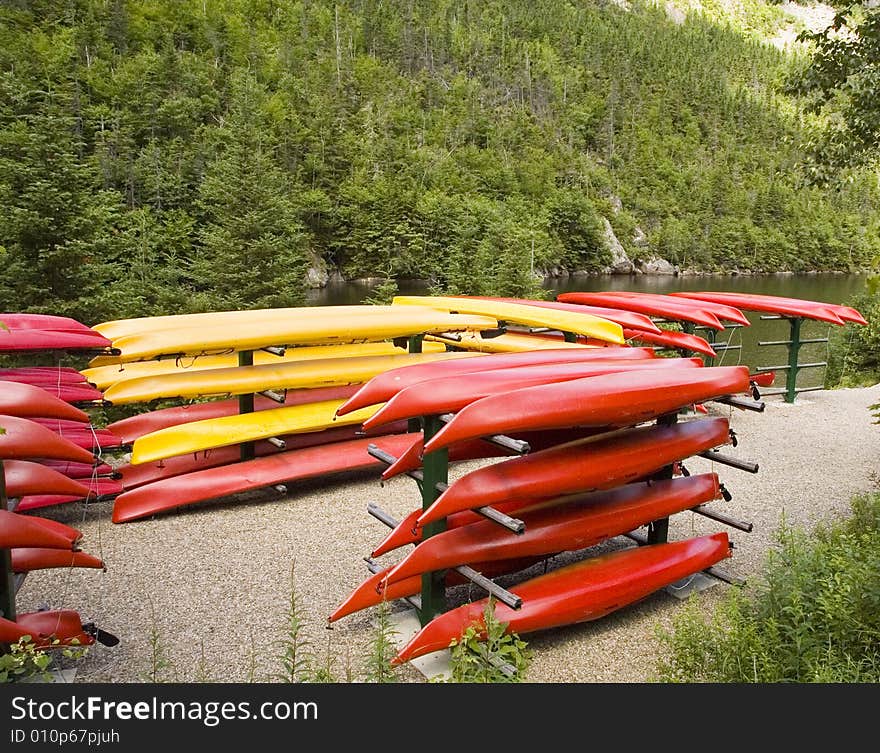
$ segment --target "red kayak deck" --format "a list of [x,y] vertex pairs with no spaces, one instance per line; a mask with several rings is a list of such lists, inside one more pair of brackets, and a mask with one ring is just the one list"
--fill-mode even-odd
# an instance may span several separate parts
[[686,406],[726,395],[750,392],[748,366],[727,367],[709,367],[685,370],[676,369],[621,372],[516,390],[483,398],[464,407],[433,437],[425,444],[424,452],[432,452],[461,441],[484,436],[522,431],[536,431],[576,426],[597,427],[634,425],[678,410]]
[[635,360],[595,360],[586,362],[528,366],[469,374],[467,380],[457,376],[426,380],[401,390],[363,423],[365,430],[391,421],[458,411],[479,399],[524,388],[587,378],[619,372],[631,372],[644,370],[687,369],[703,368],[703,362],[697,358],[671,358]]
[[0,617],[0,643],[14,643],[26,636],[32,636],[34,647],[49,649],[60,649],[72,646],[87,646],[93,644],[95,640],[93,636],[85,631],[78,612],[70,610],[50,610],[46,611],[19,614],[14,622]]
[[[243,462],[203,470],[146,485],[120,495],[115,501],[112,519],[114,523],[122,523],[200,502],[286,482],[375,467],[380,463],[366,452],[373,439],[365,438],[284,452]],[[403,434],[395,438],[387,437],[385,441],[393,447],[401,449],[411,441],[411,436]]]
[[868,323],[855,309],[835,304],[784,297],[755,294],[703,291],[695,292],[677,292],[670,295],[686,299],[730,304],[747,311],[755,311],[794,317],[809,318],[841,325],[848,321],[864,324]]
[[715,315],[719,320],[727,321],[745,326],[750,326],[751,322],[740,310],[733,306],[712,301],[672,298],[664,294],[627,291],[606,291],[606,295],[612,295],[625,299],[649,302],[652,301],[664,305],[670,302],[676,303],[684,301],[695,309]]
[[606,491],[589,493],[575,499],[547,503],[520,511],[517,516],[525,525],[525,531],[515,537],[492,521],[482,521],[439,533],[420,543],[388,573],[387,584],[413,576],[458,566],[474,560],[491,561],[577,550],[593,546],[607,539],[624,534],[655,520],[663,519],[721,496],[721,486],[714,472],[695,476],[630,484]]
[[72,550],[82,534],[77,530],[57,522],[35,517],[22,515],[6,510],[0,509],[0,549],[7,549],[19,547],[37,547],[67,550]]
[[46,459],[40,461],[41,464],[51,468],[71,478],[78,479],[90,478],[94,476],[101,477],[107,477],[117,475],[112,467],[105,463],[100,463],[96,465],[69,461],[63,461]]
[[[730,546],[726,532],[708,536],[630,549],[586,559],[524,582],[508,590],[523,599],[521,609],[514,610],[501,603],[495,603],[495,617],[507,625],[506,631],[521,634],[598,619],[625,606],[632,604],[681,579],[710,567],[730,556]],[[417,633],[392,661],[395,665],[446,648],[473,624],[481,625],[488,600],[482,599],[440,614]]]
[[25,330],[32,329],[52,331],[79,331],[92,334],[96,333],[89,326],[72,318],[54,315],[30,313],[9,312],[0,314],[0,322],[10,330]]
[[80,422],[88,422],[89,416],[83,411],[58,398],[46,390],[34,385],[12,381],[0,381],[0,413],[22,417],[41,417]]
[[17,367],[0,369],[0,380],[15,381],[40,385],[45,384],[53,385],[62,384],[82,384],[87,383],[86,377],[80,372],[72,367],[50,366],[37,366],[35,367]]
[[37,462],[21,460],[6,460],[3,464],[5,476],[6,494],[8,498],[19,498],[26,495],[37,494],[75,495],[84,496],[88,494],[89,488],[83,483],[67,476],[54,469]]
[[648,316],[640,313],[614,308],[565,303],[558,301],[534,300],[529,299],[509,298],[477,297],[479,299],[533,306],[576,313],[585,313],[617,323],[624,327],[652,332],[660,332],[660,330]]
[[19,353],[50,351],[69,351],[112,352],[112,342],[95,331],[59,331],[31,329],[4,330],[0,327],[0,352]]
[[557,295],[557,301],[576,304],[596,305],[632,311],[673,321],[690,322],[717,330],[723,330],[724,326],[713,313],[700,308],[677,302],[673,299],[666,301],[660,301],[653,299],[641,299],[625,298],[609,293],[570,292]]
[[0,459],[23,459],[46,458],[87,463],[92,463],[96,460],[92,453],[65,440],[47,428],[27,419],[6,415],[0,415],[0,424],[6,432],[0,435]]
[[343,415],[364,407],[386,402],[404,388],[429,379],[464,375],[493,370],[547,364],[580,362],[598,359],[644,359],[657,358],[652,349],[610,346],[606,348],[584,349],[549,349],[537,351],[483,355],[465,359],[413,365],[390,370],[374,377],[365,384],[345,403],[337,411],[337,415]]
[[[186,423],[232,415],[239,413],[240,405],[238,398],[233,398],[162,409],[143,413],[109,424],[107,430],[117,436],[124,445],[129,445],[142,436],[166,428]],[[333,387],[291,390],[286,393],[284,407],[328,400],[342,400],[354,395],[361,385],[345,385]],[[254,399],[254,410],[259,411],[283,407],[269,398],[257,395]]]
[[81,551],[65,551],[56,549],[30,547],[12,549],[10,553],[13,572],[17,574],[31,572],[35,570],[48,569],[69,568],[73,567],[80,568],[105,569],[103,561],[99,558]]
[[514,498],[544,499],[555,496],[608,488],[637,480],[665,466],[711,448],[731,442],[727,418],[694,419],[671,426],[655,425],[628,429],[578,441],[476,469],[455,481],[417,520],[419,528],[456,512],[499,503]]

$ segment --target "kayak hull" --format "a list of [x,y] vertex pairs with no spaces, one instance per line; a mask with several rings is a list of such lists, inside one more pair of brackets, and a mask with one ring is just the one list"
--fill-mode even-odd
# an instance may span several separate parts
[[567,303],[595,305],[632,311],[650,316],[661,317],[668,320],[690,322],[717,330],[723,330],[724,326],[714,314],[696,307],[678,303],[674,300],[666,301],[651,299],[643,299],[625,298],[609,293],[570,292],[558,295],[556,300]]
[[[718,533],[709,536],[630,549],[590,558],[537,577],[509,589],[523,600],[521,608],[515,611],[502,603],[495,603],[495,617],[507,626],[505,631],[521,634],[594,620],[643,599],[661,588],[714,565],[731,555],[727,533]],[[446,648],[472,624],[481,625],[488,600],[483,598],[439,615],[419,631],[391,662],[395,665]]]
[[37,612],[19,614],[14,622],[0,617],[0,643],[14,643],[26,636],[32,636],[34,647],[44,649],[61,649],[72,646],[91,646],[95,641],[94,637],[85,631],[78,612],[70,610],[49,610]]
[[0,509],[0,549],[8,549],[20,547],[38,547],[65,550],[70,551],[81,537],[81,533],[77,530],[59,523],[41,518],[26,516],[6,510]]
[[417,522],[419,527],[438,520],[452,513],[498,503],[516,497],[540,499],[567,494],[608,488],[633,481],[692,455],[731,442],[728,422],[724,417],[689,420],[670,426],[655,425],[632,428],[574,442],[479,468],[463,476],[449,486],[426,511],[421,514]]
[[68,420],[82,422],[89,422],[88,414],[53,395],[48,391],[37,386],[25,383],[12,381],[0,381],[0,413],[28,418],[41,417]]
[[31,572],[36,570],[66,568],[84,568],[101,569],[105,568],[103,561],[99,558],[81,551],[65,551],[57,549],[41,548],[15,548],[10,551],[13,572],[17,574]]
[[845,323],[844,315],[850,315],[834,304],[784,297],[755,294],[700,291],[698,292],[677,292],[670,295],[687,299],[728,304],[749,311],[755,311],[788,316],[814,319],[840,325]]
[[[375,467],[380,463],[366,452],[371,439],[360,439],[284,452],[248,461],[203,470],[155,482],[124,493],[115,499],[112,519],[114,523],[122,523],[204,501],[286,482]],[[398,445],[402,447],[410,442],[408,434],[385,438],[392,447]]]
[[750,392],[748,366],[731,366],[684,370],[676,369],[621,372],[515,390],[482,398],[464,407],[438,432],[425,444],[424,452],[433,452],[461,441],[484,436],[522,431],[536,431],[575,426],[595,427],[632,425],[674,412],[683,407],[726,395]]
[[638,528],[652,521],[666,518],[721,496],[719,479],[714,473],[631,484],[606,491],[589,493],[579,499],[558,504],[549,503],[533,510],[526,510],[516,515],[525,525],[525,531],[515,537],[492,521],[483,521],[439,533],[420,543],[389,571],[386,582],[391,583],[413,576],[457,566],[476,559],[491,561],[583,549]]
[[606,350],[599,348],[567,350],[558,348],[524,353],[496,354],[489,356],[472,353],[467,355],[472,357],[452,362],[442,362],[401,367],[379,374],[368,381],[336,412],[339,416],[367,406],[386,402],[403,389],[429,379],[475,374],[480,372],[517,367],[580,362],[598,359],[655,359],[655,353],[650,348],[610,347]]
[[47,428],[27,419],[0,414],[0,424],[6,432],[0,436],[0,459],[22,459],[45,458],[93,464],[96,459],[92,453],[65,440]]
[[519,367],[474,373],[463,379],[458,376],[434,379],[405,388],[392,397],[383,407],[363,423],[364,428],[368,429],[391,421],[458,411],[479,399],[524,388],[585,378],[619,372],[630,372],[648,369],[691,369],[704,367],[699,358],[670,358],[664,359],[607,361],[595,360],[584,362]]
[[6,460],[3,464],[4,468],[7,498],[18,498],[32,494],[50,494],[87,496],[90,489],[84,484],[40,463],[22,460]]

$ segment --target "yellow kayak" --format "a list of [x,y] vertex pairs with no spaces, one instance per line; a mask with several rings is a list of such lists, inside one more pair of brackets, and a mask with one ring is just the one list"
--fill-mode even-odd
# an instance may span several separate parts
[[361,423],[379,409],[381,405],[367,407],[337,418],[334,412],[346,401],[342,400],[331,400],[191,422],[162,429],[136,439],[132,447],[131,464],[136,465],[200,451],[288,434],[315,432],[335,427]]
[[593,346],[543,338],[512,332],[508,332],[492,338],[483,338],[479,333],[469,332],[455,334],[449,333],[449,338],[441,334],[426,336],[425,340],[433,342],[442,343],[469,351],[480,353],[504,353],[546,349],[575,348],[593,348],[602,346]]
[[531,327],[537,327],[583,335],[593,339],[615,344],[625,344],[622,327],[617,323],[588,314],[493,300],[437,296],[398,296],[393,299],[392,305],[427,306],[454,313],[490,316],[502,322]]
[[356,305],[296,307],[225,311],[135,318],[110,321],[94,325],[91,328],[113,341],[122,337],[150,332],[172,330],[183,328],[202,327],[209,329],[231,325],[254,324],[259,321],[261,326],[313,318],[350,318],[366,316],[380,316],[397,313],[390,305],[373,305],[361,304]]
[[441,352],[320,359],[274,364],[186,371],[127,379],[113,383],[104,392],[104,400],[115,405],[149,401],[157,399],[188,398],[255,393],[263,391],[338,386],[363,383],[378,374],[391,369],[414,364],[473,356],[479,354],[462,352]]
[[257,320],[206,327],[192,326],[166,330],[157,330],[124,336],[113,340],[113,347],[120,350],[120,363],[154,359],[161,356],[216,354],[233,351],[254,350],[270,346],[327,345],[380,341],[434,332],[480,330],[497,328],[497,320],[485,316],[452,314],[429,308],[394,307],[394,311],[366,316],[349,314],[343,316],[299,317],[276,321]]
[[[81,370],[81,374],[99,389],[103,390],[117,382],[129,379],[175,373],[186,373],[211,369],[236,367],[238,363],[238,354],[232,354],[143,361],[120,364],[116,358],[111,356],[99,356],[91,361],[91,367]],[[254,365],[271,365],[317,359],[406,354],[406,349],[389,342],[379,342],[334,346],[298,347],[280,356],[260,350],[252,352]],[[442,353],[446,349],[442,344],[423,342],[422,353]]]

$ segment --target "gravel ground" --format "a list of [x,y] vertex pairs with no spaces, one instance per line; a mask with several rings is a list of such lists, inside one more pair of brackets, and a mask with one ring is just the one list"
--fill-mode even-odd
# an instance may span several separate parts
[[[112,503],[47,508],[42,514],[80,528],[84,533],[83,549],[104,559],[106,570],[39,571],[29,576],[18,595],[19,612],[43,607],[75,609],[121,639],[115,648],[96,645],[78,665],[77,682],[136,682],[154,679],[221,682],[272,681],[281,669],[282,641],[291,588],[290,567],[295,562],[295,587],[310,640],[320,661],[331,655],[336,675],[359,674],[372,629],[373,609],[342,619],[331,632],[324,628],[326,617],[367,574],[362,560],[387,530],[366,513],[367,502],[376,502],[399,518],[419,504],[417,486],[405,476],[381,486],[377,471],[339,476],[331,482],[300,483],[283,498],[273,491],[242,495],[237,499],[117,526],[111,522]],[[736,548],[725,569],[745,579],[758,575],[782,519],[801,529],[848,513],[851,495],[875,487],[880,463],[880,426],[874,425],[867,406],[880,400],[880,384],[868,388],[805,393],[791,406],[772,396],[762,414],[725,408],[740,443],[724,452],[761,465],[757,474],[715,466],[734,500],[713,503],[733,516],[754,522],[751,534],[728,529]],[[642,683],[651,680],[658,650],[655,628],[668,625],[684,603],[662,592],[598,621],[527,636],[534,655],[529,681]],[[726,529],[721,524],[689,512],[671,519],[670,540]],[[721,583],[695,597],[709,609],[731,586]],[[408,665],[400,670],[401,682],[424,682],[422,675]],[[710,470],[712,463],[696,457],[685,464],[692,473]],[[452,480],[478,466],[478,461],[452,467]],[[622,538],[607,543],[604,549],[630,545]],[[466,586],[451,594],[457,601],[467,598]],[[401,555],[390,552],[380,562],[388,565]],[[550,564],[553,568],[567,559],[560,555]],[[498,579],[504,586],[515,582],[511,577]]]

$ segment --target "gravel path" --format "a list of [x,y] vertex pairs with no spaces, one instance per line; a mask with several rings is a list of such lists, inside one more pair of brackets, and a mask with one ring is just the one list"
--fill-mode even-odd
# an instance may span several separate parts
[[[382,486],[375,471],[337,477],[333,482],[300,483],[284,498],[273,491],[241,495],[239,499],[123,525],[111,524],[112,503],[47,508],[43,514],[84,530],[84,550],[104,558],[107,570],[40,571],[30,575],[18,595],[19,612],[46,606],[72,608],[122,639],[114,649],[96,645],[78,665],[77,682],[135,682],[157,678],[184,682],[273,680],[280,670],[281,642],[290,595],[290,569],[295,560],[296,591],[311,641],[322,663],[330,650],[337,675],[358,674],[372,630],[373,609],[344,618],[331,632],[324,628],[326,617],[367,574],[362,560],[387,530],[366,513],[367,502],[374,501],[399,518],[419,504],[417,486],[405,476]],[[761,464],[756,475],[721,466],[715,467],[734,499],[716,503],[724,512],[755,523],[752,533],[729,531],[737,548],[724,568],[745,579],[758,575],[783,515],[790,525],[805,528],[848,512],[851,495],[874,487],[880,466],[880,426],[874,425],[867,406],[880,400],[880,384],[869,388],[804,393],[793,406],[769,397],[764,414],[724,409],[739,438],[738,447],[724,452]],[[684,603],[662,592],[598,621],[527,636],[535,655],[528,680],[536,682],[646,682],[653,676],[657,625],[667,626]],[[722,530],[723,525],[689,512],[671,519],[670,540]],[[721,583],[696,597],[708,608],[731,586]],[[410,666],[400,669],[401,682],[424,682],[424,678]],[[710,469],[711,463],[697,457],[685,463],[692,474]],[[474,462],[453,467],[452,480],[478,465]],[[380,560],[387,565],[400,556],[392,552]],[[606,547],[626,546],[627,539],[616,539]],[[468,596],[463,586],[454,593],[459,600]]]

